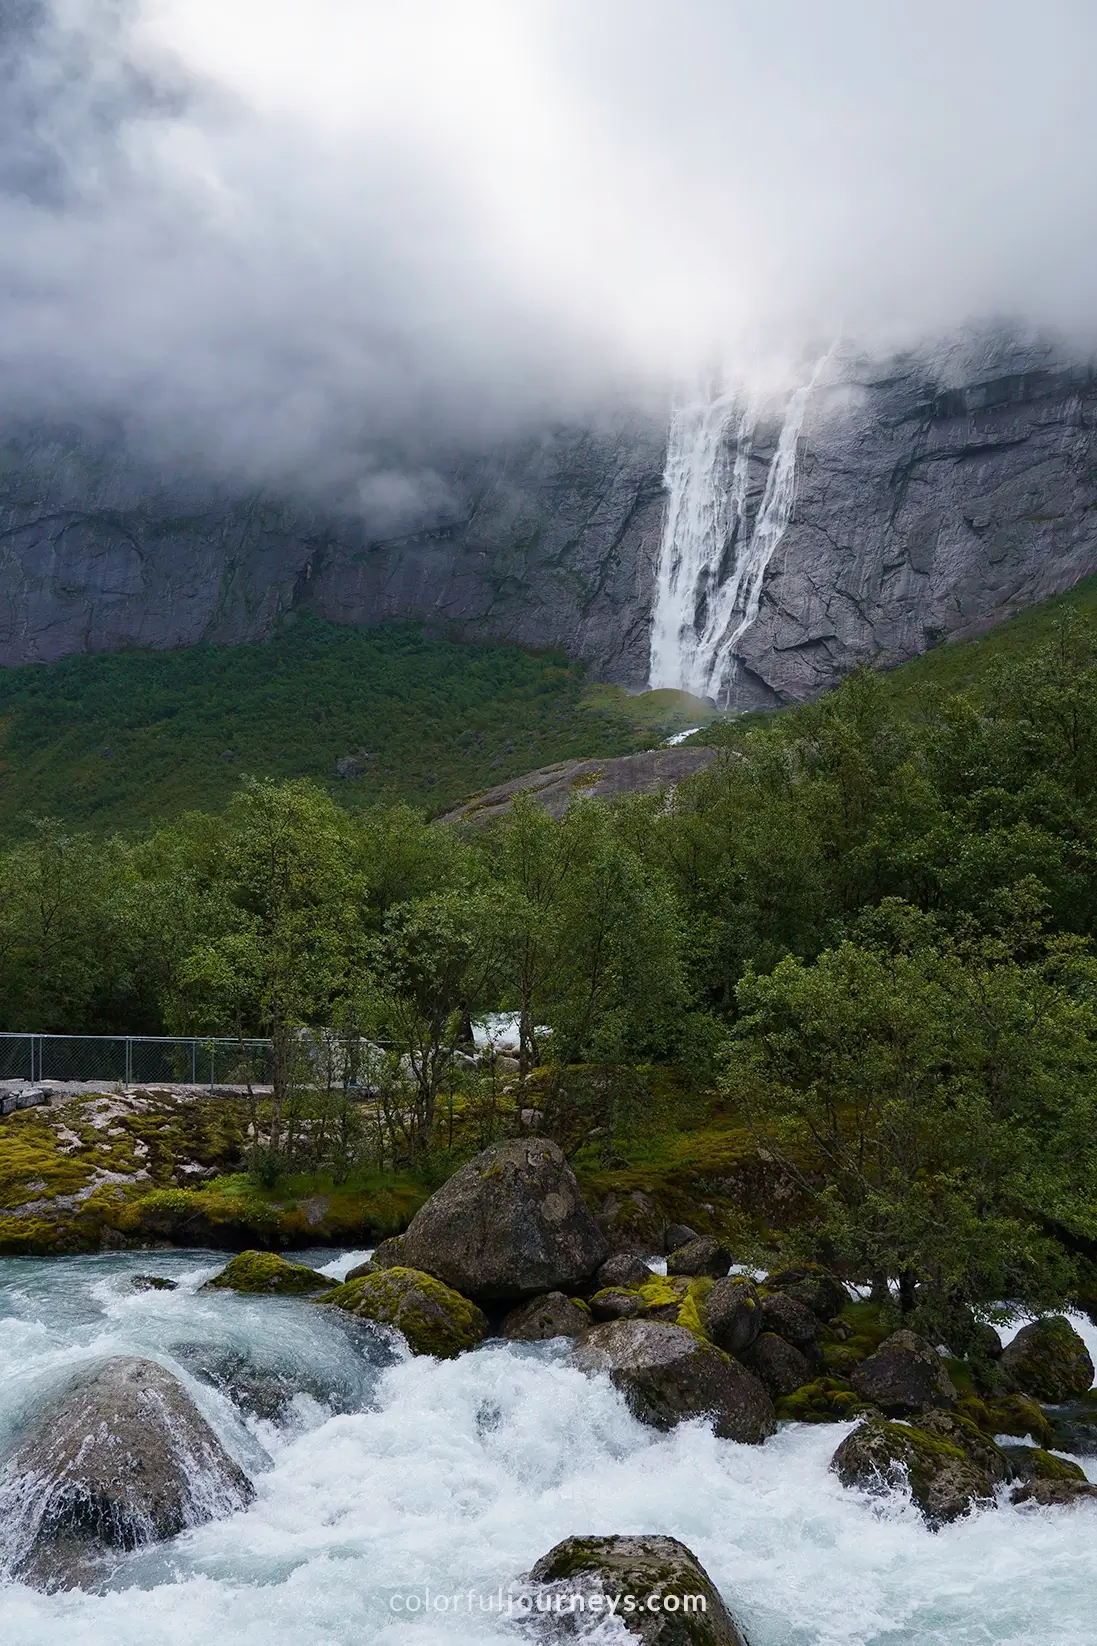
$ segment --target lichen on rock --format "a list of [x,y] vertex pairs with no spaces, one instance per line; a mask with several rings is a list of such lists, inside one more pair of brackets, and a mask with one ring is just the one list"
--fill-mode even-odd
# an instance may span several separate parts
[[413,1353],[449,1359],[476,1346],[488,1333],[488,1321],[476,1304],[425,1272],[406,1267],[392,1267],[336,1287],[315,1300],[320,1304],[340,1308],[362,1319],[393,1327],[402,1333]]

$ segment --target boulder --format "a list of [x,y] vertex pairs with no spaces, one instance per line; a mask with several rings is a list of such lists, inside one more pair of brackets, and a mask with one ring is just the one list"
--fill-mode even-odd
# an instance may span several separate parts
[[394,1267],[342,1284],[315,1300],[320,1304],[340,1308],[361,1319],[396,1328],[404,1337],[413,1353],[449,1359],[481,1342],[488,1333],[487,1319],[475,1304],[428,1273],[405,1267]]
[[580,1337],[593,1325],[591,1311],[584,1305],[557,1291],[545,1294],[515,1308],[503,1320],[500,1330],[502,1338],[518,1341],[537,1341],[560,1337]]
[[669,1536],[573,1536],[559,1543],[536,1563],[529,1576],[533,1584],[560,1585],[561,1615],[570,1612],[568,1596],[583,1597],[584,1621],[611,1614],[621,1621],[627,1636],[648,1646],[747,1646],[706,1570],[684,1544]]
[[744,1277],[726,1276],[716,1280],[704,1299],[701,1311],[703,1329],[710,1340],[727,1353],[739,1354],[756,1340],[762,1328],[761,1302],[754,1284]]
[[819,1320],[828,1321],[840,1314],[849,1302],[849,1293],[839,1278],[821,1266],[806,1264],[773,1273],[764,1279],[763,1286],[768,1293],[783,1292],[808,1308]]
[[726,1276],[732,1261],[732,1255],[728,1248],[710,1237],[699,1236],[675,1249],[667,1258],[667,1271],[669,1275],[706,1276],[717,1278]]
[[826,1376],[815,1379],[775,1402],[778,1420],[816,1423],[845,1421],[875,1410],[860,1398],[847,1380]]
[[922,1434],[955,1446],[964,1453],[973,1464],[985,1473],[992,1485],[997,1485],[1009,1478],[1011,1472],[1008,1458],[1003,1448],[969,1419],[954,1412],[934,1408],[913,1421],[911,1427]]
[[662,1248],[665,1254],[669,1255],[691,1242],[699,1238],[698,1232],[686,1225],[672,1223],[665,1228],[663,1239]]
[[742,1352],[740,1357],[744,1365],[764,1384],[772,1399],[776,1400],[789,1395],[813,1379],[813,1370],[811,1364],[799,1349],[773,1332],[763,1331],[749,1348]]
[[147,1290],[170,1291],[177,1289],[178,1282],[165,1277],[148,1274],[137,1274],[130,1277],[130,1286],[136,1290]]
[[1094,1366],[1084,1341],[1064,1316],[1051,1316],[1033,1322],[1021,1330],[1002,1352],[1001,1365],[1023,1392],[1047,1403],[1058,1404],[1086,1395],[1094,1382]]
[[901,1329],[885,1339],[876,1352],[852,1371],[850,1381],[859,1395],[891,1416],[904,1416],[921,1413],[935,1407],[948,1407],[955,1403],[958,1395],[941,1358],[930,1344],[913,1332]]
[[83,1373],[79,1382],[48,1405],[29,1434],[19,1439],[0,1466],[0,1516],[10,1575],[43,1590],[70,1588],[98,1579],[114,1555],[173,1537],[185,1529],[244,1508],[255,1495],[251,1484],[176,1379],[155,1361],[119,1356]]
[[379,1272],[385,1265],[376,1263],[373,1259],[368,1259],[351,1268],[343,1277],[343,1285],[353,1280],[364,1278],[367,1275]]
[[819,1325],[818,1317],[804,1304],[786,1291],[762,1296],[761,1313],[763,1331],[776,1334],[803,1351],[809,1351],[816,1343]]
[[599,1322],[623,1319],[635,1319],[648,1312],[643,1298],[638,1290],[619,1287],[607,1287],[595,1293],[588,1301],[592,1318]]
[[843,1440],[832,1458],[831,1467],[845,1486],[881,1494],[909,1486],[912,1498],[932,1527],[960,1518],[977,1504],[992,1499],[994,1485],[990,1477],[959,1445],[921,1432],[917,1427],[868,1416]]
[[382,1240],[375,1249],[370,1260],[375,1269],[390,1268],[404,1265],[403,1247],[404,1235],[395,1235]]
[[609,1254],[607,1242],[582,1198],[575,1176],[558,1146],[544,1138],[514,1139],[492,1146],[461,1167],[419,1210],[401,1240],[402,1264],[423,1270],[477,1302],[514,1302],[552,1290],[572,1291],[590,1279]]
[[761,1383],[746,1368],[684,1327],[648,1320],[620,1320],[595,1327],[577,1347],[576,1362],[584,1371],[607,1373],[638,1419],[658,1429],[669,1429],[685,1419],[710,1416],[719,1437],[757,1444],[774,1432],[776,1424],[772,1401]]
[[1054,1481],[1071,1480],[1086,1480],[1085,1470],[1077,1463],[1035,1446],[1012,1445],[1002,1448],[1008,1463],[1011,1478],[1025,1482],[1036,1480]]
[[331,1280],[306,1266],[292,1263],[274,1253],[248,1250],[235,1256],[224,1269],[206,1284],[206,1289],[225,1289],[248,1294],[299,1295],[330,1289]]
[[653,1272],[640,1254],[631,1252],[619,1252],[610,1256],[597,1271],[593,1283],[596,1290],[614,1287],[634,1288],[650,1280]]
[[596,1220],[611,1253],[663,1252],[665,1248],[665,1221],[652,1198],[642,1191],[636,1190],[622,1195],[611,1193],[604,1198],[599,1207]]
[[1042,1507],[1073,1507],[1082,1502],[1097,1502],[1097,1487],[1084,1480],[1070,1479],[1049,1480],[1036,1478],[1016,1489],[1010,1495],[1010,1501],[1015,1505],[1031,1504]]

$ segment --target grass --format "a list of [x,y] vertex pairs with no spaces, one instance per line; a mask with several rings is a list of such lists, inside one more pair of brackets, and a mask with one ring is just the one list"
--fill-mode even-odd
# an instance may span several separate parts
[[0,836],[24,833],[31,816],[58,815],[73,828],[129,829],[172,817],[189,808],[218,809],[244,776],[311,777],[353,809],[384,801],[405,800],[435,814],[488,786],[562,759],[625,754],[655,741],[648,710],[634,718],[624,692],[589,693],[583,667],[558,653],[532,653],[513,646],[468,645],[432,638],[411,624],[359,629],[333,626],[305,613],[267,642],[233,647],[204,645],[177,651],[77,655],[53,664],[0,671]]

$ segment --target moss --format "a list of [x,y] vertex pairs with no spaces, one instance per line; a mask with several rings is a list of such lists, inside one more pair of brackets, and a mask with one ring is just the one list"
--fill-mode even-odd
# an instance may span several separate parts
[[1029,1438],[1044,1446],[1051,1443],[1053,1435],[1052,1425],[1039,1405],[1027,1396],[1013,1394],[990,1401],[971,1397],[960,1399],[955,1409],[958,1414],[967,1418],[987,1435],[1001,1434],[1019,1438]]
[[874,1409],[856,1393],[848,1382],[831,1376],[824,1376],[802,1386],[790,1395],[782,1397],[775,1403],[778,1419],[811,1423],[844,1421]]
[[1076,1463],[1041,1448],[1033,1448],[1031,1456],[1034,1478],[1046,1480],[1086,1480],[1085,1470]]
[[476,1346],[488,1332],[486,1317],[474,1303],[425,1272],[404,1267],[386,1269],[336,1287],[316,1300],[320,1304],[341,1308],[361,1318],[393,1326],[403,1334],[413,1353],[449,1358]]
[[209,1287],[227,1289],[242,1293],[292,1295],[324,1290],[329,1287],[328,1279],[307,1266],[291,1263],[273,1253],[249,1250],[233,1258],[223,1271],[207,1283]]

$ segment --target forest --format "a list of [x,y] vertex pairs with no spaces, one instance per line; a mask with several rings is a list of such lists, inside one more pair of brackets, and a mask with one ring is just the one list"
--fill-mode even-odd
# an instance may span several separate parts
[[[525,1108],[573,1153],[619,1165],[643,1135],[705,1125],[714,1113],[734,1114],[798,1189],[800,1210],[785,1243],[869,1281],[897,1277],[904,1313],[938,1321],[981,1300],[1006,1297],[1037,1308],[1093,1294],[1097,1249],[1097,628],[1068,612],[1041,646],[987,670],[976,693],[923,690],[916,715],[866,668],[823,699],[752,724],[726,723],[705,734],[722,746],[715,766],[666,795],[602,805],[579,798],[559,821],[522,802],[492,829],[432,824],[407,805],[347,810],[311,781],[246,780],[225,807],[126,835],[90,837],[45,820],[0,856],[0,1001],[6,1030],[263,1035],[274,1043],[274,1098],[252,1169],[267,1183],[302,1167],[344,1174],[369,1150],[375,1166],[444,1172],[457,1151],[514,1127]],[[469,1019],[495,1010],[517,1013],[522,1036],[516,1076],[506,1081],[469,1057]],[[335,1038],[344,1052],[320,1113],[315,1051]],[[365,1081],[386,1124],[369,1131],[348,1089]]]

